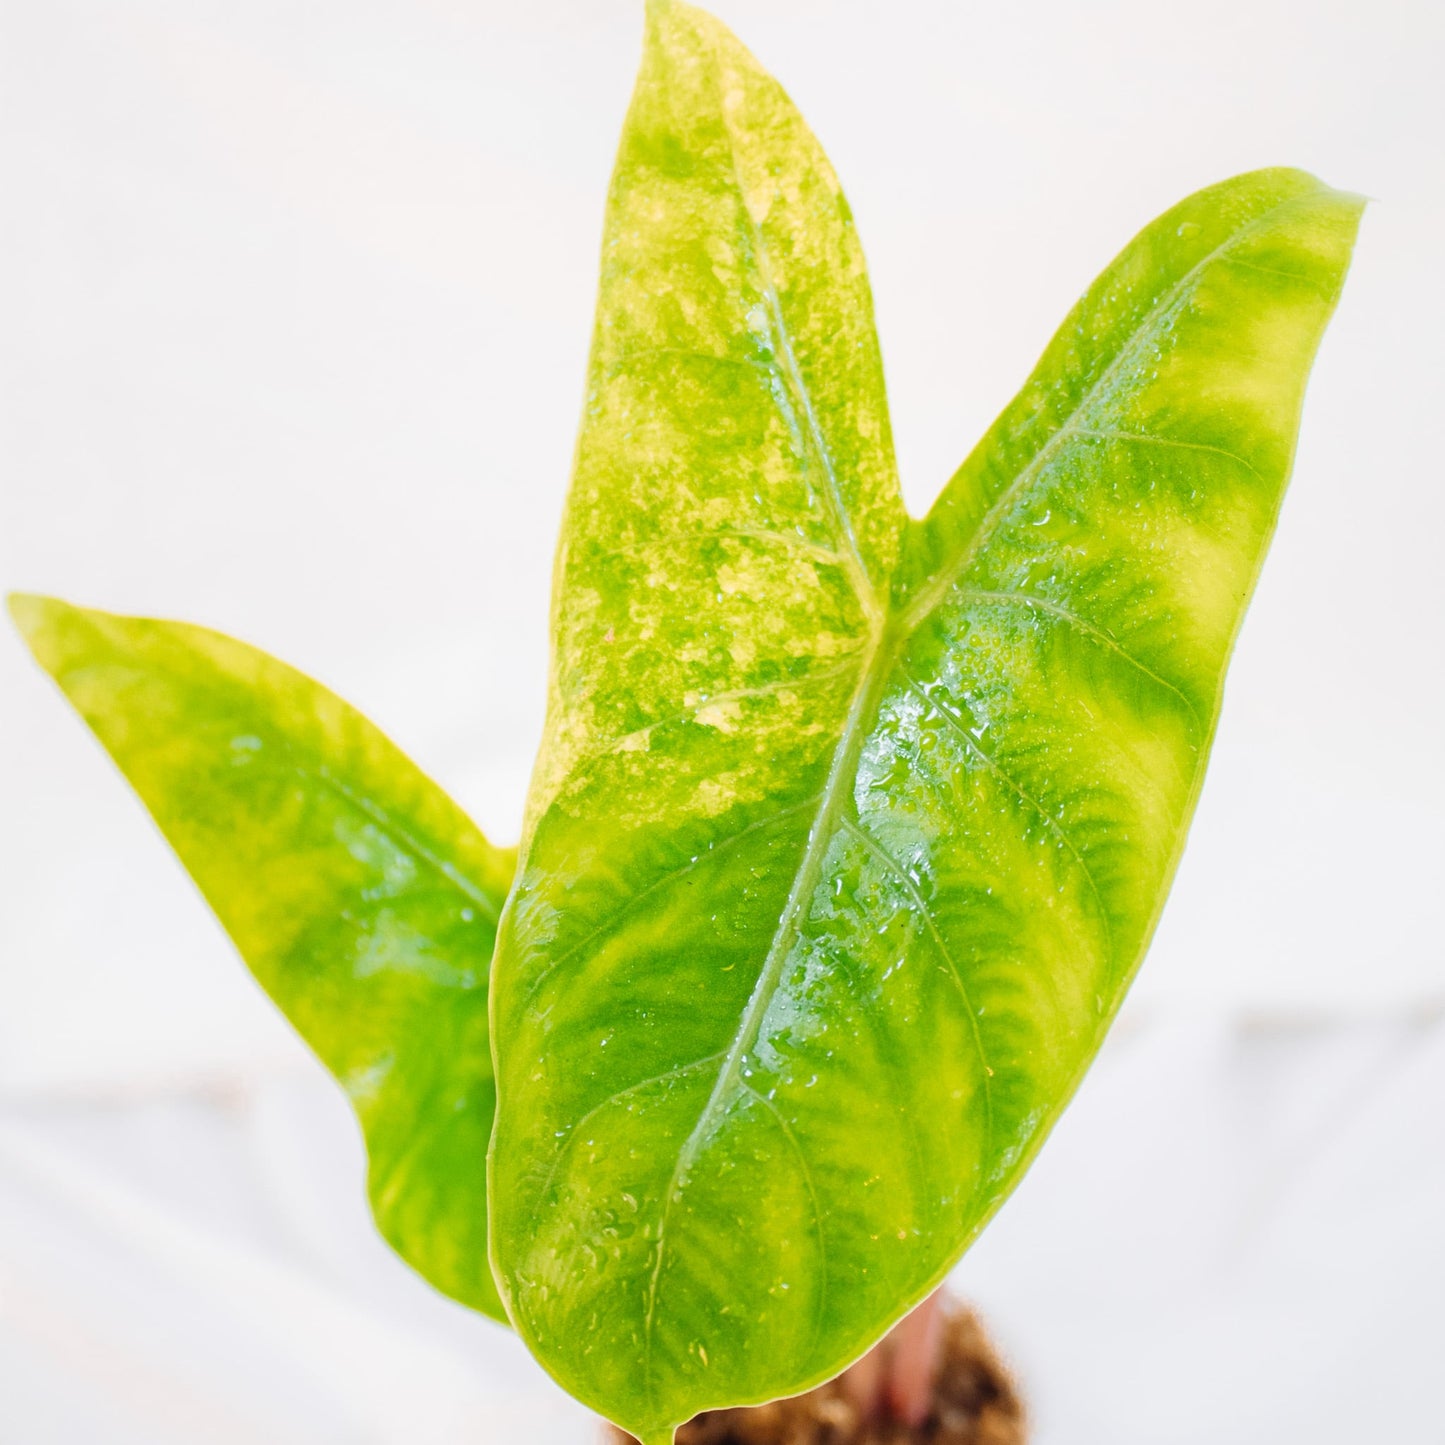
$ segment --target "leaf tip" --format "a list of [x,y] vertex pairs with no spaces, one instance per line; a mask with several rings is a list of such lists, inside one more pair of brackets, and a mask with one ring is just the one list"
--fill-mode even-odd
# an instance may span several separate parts
[[1354,191],[1333,186],[1319,177],[1310,175],[1309,179],[1313,182],[1321,198],[1357,215],[1374,199]]
[[692,32],[720,27],[721,23],[707,11],[681,0],[646,0],[645,11],[646,29],[651,36],[660,37],[682,29]]
[[1308,172],[1300,172],[1311,181],[1320,199],[1336,206],[1358,218],[1372,198],[1358,192],[1333,186],[1323,179]]
[[42,595],[22,592],[10,592],[5,599],[12,622],[27,644],[34,648],[40,636],[59,613],[67,609],[67,605],[58,599]]
[[1367,208],[1375,204],[1378,198],[1357,191],[1336,189],[1332,188],[1332,194],[1340,205],[1347,209],[1357,223]]

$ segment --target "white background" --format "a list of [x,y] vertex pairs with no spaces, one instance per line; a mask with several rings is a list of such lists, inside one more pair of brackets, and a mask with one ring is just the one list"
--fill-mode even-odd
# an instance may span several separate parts
[[[1019,382],[1076,295],[1135,229],[1191,189],[1258,164],[1296,163],[1372,198],[1352,274],[1313,381],[1292,493],[1236,658],[1211,773],[1176,890],[1120,1031],[1027,1184],[959,1271],[1023,1371],[1045,1445],[1445,1439],[1437,1374],[1445,1339],[1445,896],[1440,401],[1444,394],[1445,12],[1427,0],[977,4],[946,0],[732,0],[717,7],[800,102],[844,178],[870,259],[906,493],[920,512]],[[641,39],[640,0],[247,0],[2,0],[0,41],[0,585],[216,625],[315,673],[373,716],[503,842],[513,838],[541,715],[550,560],[579,410],[604,190]],[[0,642],[0,1442],[582,1440],[587,1427],[498,1330],[436,1300],[371,1238],[360,1199],[360,1151],[343,1105],[246,975],[110,767],[7,633]]]

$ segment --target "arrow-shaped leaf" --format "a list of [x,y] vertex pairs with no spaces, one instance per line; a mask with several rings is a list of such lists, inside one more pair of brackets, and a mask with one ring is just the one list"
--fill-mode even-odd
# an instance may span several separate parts
[[513,856],[491,847],[449,799],[356,711],[307,677],[250,647],[198,627],[85,611],[48,598],[14,597],[11,611],[31,647],[128,778],[224,925],[257,979],[347,1091],[366,1135],[372,1208],[382,1234],[410,1264],[442,1291],[496,1318],[504,1318],[487,1262],[484,1162],[495,1104],[487,1020],[487,985],[497,920],[511,877]]
[[1140,961],[1181,850],[1219,709],[1223,669],[1282,499],[1308,367],[1343,280],[1360,205],[1295,171],[1261,171],[1195,195],[1136,237],[1066,321],[1031,379],[921,524],[906,521],[898,493],[863,259],[834,173],[783,93],[717,22],[665,0],[650,8],[646,52],[610,195],[588,400],[557,568],[552,695],[516,889],[500,933],[492,987],[500,1105],[490,1164],[494,1262],[515,1325],[565,1387],[654,1445],[699,1409],[789,1395],[838,1372],[936,1285],[1017,1181],[1092,1059]]

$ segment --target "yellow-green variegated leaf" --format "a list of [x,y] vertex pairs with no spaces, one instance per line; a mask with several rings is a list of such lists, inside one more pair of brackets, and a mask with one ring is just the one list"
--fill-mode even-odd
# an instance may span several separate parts
[[898,493],[863,258],[833,172],[784,94],[719,24],[682,4],[656,2],[609,199],[589,392],[555,580],[552,696],[514,895],[501,925],[492,986],[500,1106],[490,1161],[493,1262],[515,1326],[559,1382],[652,1445],[699,1409],[789,1395],[838,1372],[936,1285],[1018,1179],[1091,1060],[1141,959],[1182,845],[1218,712],[1225,663],[1281,501],[1308,367],[1343,280],[1359,204],[1294,171],[1258,172],[1198,194],[1141,233],[1068,319],[1034,375],[922,524],[906,520]]
[[310,679],[249,646],[197,627],[83,610],[49,598],[12,597],[11,612],[30,646],[125,774],[221,921],[259,982],[346,1090],[365,1133],[372,1208],[383,1236],[438,1289],[496,1318],[504,1317],[487,1262],[485,1162],[495,1097],[488,1037],[487,986],[498,916],[512,875],[513,856],[491,847],[449,799],[356,711]]

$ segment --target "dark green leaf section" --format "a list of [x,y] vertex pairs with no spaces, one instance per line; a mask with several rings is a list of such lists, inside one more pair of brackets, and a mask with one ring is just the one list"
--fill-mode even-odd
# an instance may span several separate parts
[[555,580],[553,686],[516,889],[501,928],[492,986],[500,1105],[490,1162],[494,1263],[516,1327],[562,1384],[654,1445],[699,1409],[789,1395],[839,1371],[936,1285],[1016,1182],[1089,1064],[1142,956],[1182,846],[1219,708],[1224,667],[1281,501],[1309,365],[1343,279],[1360,206],[1295,171],[1261,171],[1196,195],[1136,237],[1069,318],[1024,389],[920,524],[905,519],[893,472],[882,380],[859,244],[831,169],[784,95],[718,23],[678,3],[656,3],[609,201],[588,399]]
[[485,1164],[495,1098],[487,1019],[487,986],[498,915],[511,879],[513,856],[491,847],[449,799],[356,711],[310,679],[249,646],[193,626],[109,615],[42,598],[12,597],[11,610],[29,645],[129,779],[261,984],[346,1090],[366,1135],[371,1203],[382,1234],[405,1259],[441,1291],[500,1320],[503,1314],[487,1262]]

